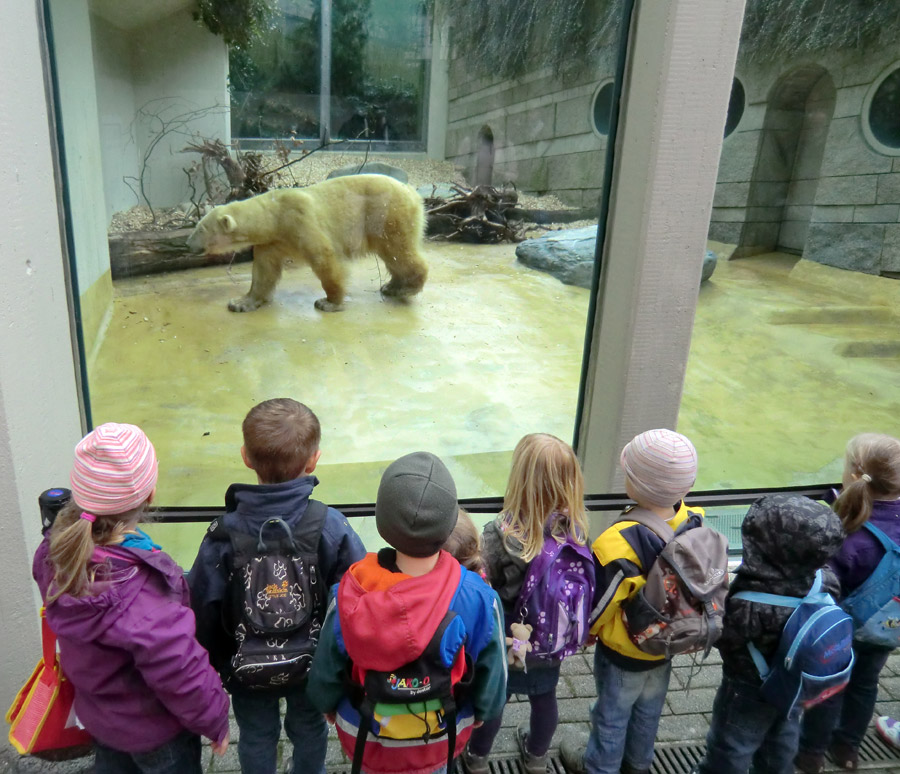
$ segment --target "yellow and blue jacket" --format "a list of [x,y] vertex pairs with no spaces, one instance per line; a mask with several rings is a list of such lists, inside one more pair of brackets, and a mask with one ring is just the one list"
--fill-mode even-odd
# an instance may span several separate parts
[[[662,539],[646,527],[627,519],[628,508],[618,521],[602,533],[593,543],[592,549],[597,567],[597,581],[592,620],[591,634],[598,638],[597,647],[602,648],[611,662],[624,669],[634,671],[649,669],[665,661],[664,657],[651,655],[640,650],[630,639],[623,618],[622,607],[646,582],[646,574],[665,545]],[[702,508],[688,508],[682,500],[674,516],[666,522],[676,531],[683,526],[688,529],[701,525],[704,513]]]

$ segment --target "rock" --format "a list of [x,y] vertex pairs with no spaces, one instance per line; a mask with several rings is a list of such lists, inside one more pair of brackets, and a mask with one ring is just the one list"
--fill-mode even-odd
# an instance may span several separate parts
[[381,162],[367,162],[361,165],[359,164],[352,164],[332,170],[327,176],[328,179],[349,175],[362,174],[380,174],[392,177],[402,183],[408,183],[408,175],[403,169]]
[[[582,228],[561,230],[549,233],[538,238],[523,241],[516,248],[517,259],[526,266],[552,274],[565,284],[589,288],[592,282],[597,232],[596,225]],[[716,252],[706,249],[701,277],[701,282],[708,280],[714,271],[717,261]]]
[[537,238],[523,241],[516,248],[517,259],[526,266],[550,273],[565,284],[589,288],[592,280],[597,233],[596,225],[577,229],[569,229],[552,232]]
[[457,194],[453,187],[454,184],[448,183],[437,183],[418,186],[417,191],[422,198],[433,198],[448,199]]
[[717,254],[708,248],[705,252],[701,277],[701,283],[707,281],[712,275],[715,269],[717,262]]

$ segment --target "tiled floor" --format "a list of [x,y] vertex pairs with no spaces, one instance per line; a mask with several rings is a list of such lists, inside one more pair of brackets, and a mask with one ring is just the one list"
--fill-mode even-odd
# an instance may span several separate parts
[[[720,678],[720,660],[714,650],[707,661],[695,667],[686,656],[676,659],[669,691],[657,738],[660,747],[675,744],[702,744],[708,727],[713,697]],[[595,693],[591,668],[592,653],[570,657],[564,662],[558,692],[560,725],[554,740],[554,748],[565,736],[586,737],[589,728],[588,717]],[[0,774],[84,774],[91,769],[90,759],[53,764],[29,758],[19,759],[10,748],[0,749]],[[503,727],[492,752],[495,757],[510,757],[516,753],[515,726],[528,721],[528,702],[523,696],[521,700],[514,697],[505,710]],[[882,673],[876,713],[900,716],[900,652],[890,657]],[[207,772],[238,772],[237,747],[238,730],[232,719],[231,745],[223,758],[212,758],[207,747],[204,752],[204,767]],[[332,730],[327,761],[330,770],[342,770],[348,763]],[[866,771],[884,774],[900,774],[900,751],[895,762],[876,767],[866,766]],[[283,737],[280,757],[282,769],[292,755],[291,744]]]

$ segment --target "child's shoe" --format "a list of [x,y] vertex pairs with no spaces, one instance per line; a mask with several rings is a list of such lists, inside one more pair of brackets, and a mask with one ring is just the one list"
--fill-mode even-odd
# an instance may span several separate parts
[[579,744],[570,739],[563,739],[560,746],[560,759],[564,769],[569,774],[587,774],[586,767],[584,761],[585,748],[583,744]]
[[857,770],[859,762],[858,757],[858,749],[849,745],[842,743],[835,743],[831,745],[830,752],[832,757],[837,765],[841,768],[847,770]]
[[875,725],[876,730],[883,741],[893,748],[900,748],[900,721],[888,716],[881,716],[876,719]]
[[825,754],[800,751],[797,754],[794,760],[795,767],[805,774],[820,774],[824,771],[825,761]]
[[528,733],[524,726],[517,727],[517,739],[524,770],[528,774],[546,774],[548,762],[548,755],[536,756],[527,751],[527,743]]
[[465,747],[459,759],[463,774],[489,774],[489,766],[487,756],[477,756],[470,751],[468,743]]

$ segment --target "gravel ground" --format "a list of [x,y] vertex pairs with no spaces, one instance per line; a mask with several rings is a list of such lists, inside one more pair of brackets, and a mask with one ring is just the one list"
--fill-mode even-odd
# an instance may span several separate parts
[[[372,162],[378,161],[402,168],[408,175],[410,184],[415,187],[433,183],[466,183],[461,170],[450,162],[418,157],[372,154],[367,157],[360,153],[330,151],[312,153],[278,174],[275,187],[299,186],[303,187],[325,180],[331,170],[354,163],[362,163],[363,159]],[[154,216],[146,205],[139,205],[114,214],[109,229],[109,233],[121,233],[137,231],[163,231],[191,226],[194,222],[190,216],[191,204],[185,204],[178,207],[157,209]],[[553,195],[539,196],[519,193],[519,206],[524,208],[552,210],[565,209],[564,205]],[[526,227],[526,236],[537,235],[551,229],[536,227]],[[593,225],[594,221],[565,224],[563,228],[576,228],[582,225]],[[273,154],[270,163],[274,166],[282,164]]]

